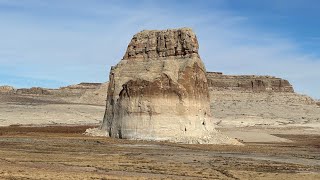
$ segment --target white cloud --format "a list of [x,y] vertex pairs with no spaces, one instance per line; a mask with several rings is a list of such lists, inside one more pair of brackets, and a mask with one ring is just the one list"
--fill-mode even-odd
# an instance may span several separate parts
[[[303,47],[282,34],[258,30],[251,24],[249,17],[234,15],[228,11],[216,10],[202,12],[192,7],[173,8],[160,6],[150,3],[126,4],[116,1],[109,3],[102,1],[95,1],[91,3],[87,1],[72,1],[68,3],[42,4],[37,1],[26,2],[22,1],[5,1],[1,0],[0,4],[6,2],[13,6],[25,7],[30,11],[6,12],[0,12],[0,37],[1,41],[0,48],[0,63],[9,67],[11,73],[15,75],[33,78],[39,77],[57,81],[72,83],[84,81],[108,81],[107,72],[110,66],[116,64],[122,57],[133,34],[143,29],[161,29],[191,26],[196,32],[199,39],[201,56],[209,71],[222,71],[229,74],[250,74],[273,75],[285,78],[291,81],[298,92],[306,93],[320,99],[320,84],[317,80],[320,76],[320,58],[315,55],[311,55],[303,51]],[[52,14],[41,17],[38,13],[44,13],[47,9]],[[54,17],[54,12],[62,12],[61,16]],[[45,8],[38,12],[37,8]]]

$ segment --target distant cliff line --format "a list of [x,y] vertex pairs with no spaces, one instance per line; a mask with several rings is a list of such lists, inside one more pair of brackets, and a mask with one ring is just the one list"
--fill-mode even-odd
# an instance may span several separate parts
[[[284,79],[273,76],[244,75],[225,75],[221,72],[207,72],[207,76],[208,84],[209,88],[222,91],[223,90],[245,91],[260,92],[294,92],[294,89],[290,82]],[[33,94],[46,95],[55,94],[61,91],[66,90],[64,91],[73,90],[75,94],[79,90],[79,93],[88,89],[95,89],[99,87],[103,83],[94,83],[84,82],[75,85],[71,85],[57,89],[50,89],[38,87],[26,88],[15,89],[14,87],[10,86],[0,86],[0,93],[28,94]]]
[[264,92],[289,92],[293,93],[294,91],[293,87],[292,86],[289,82],[290,81],[280,78],[279,78],[272,76],[268,76],[246,75],[225,75],[221,72],[207,72],[208,86],[213,89],[218,90],[232,90],[241,91]]

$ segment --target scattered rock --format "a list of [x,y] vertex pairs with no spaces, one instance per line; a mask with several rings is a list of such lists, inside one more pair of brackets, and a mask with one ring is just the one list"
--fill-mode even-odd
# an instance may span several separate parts
[[103,137],[107,136],[106,131],[102,130],[98,128],[90,128],[86,130],[84,134],[85,135],[92,136],[96,136],[100,137],[99,136]]

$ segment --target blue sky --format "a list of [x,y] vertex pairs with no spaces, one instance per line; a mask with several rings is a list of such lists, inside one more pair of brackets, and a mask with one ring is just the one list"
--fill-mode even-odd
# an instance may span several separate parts
[[270,0],[266,1],[246,0],[220,0],[204,1],[194,0],[176,1],[172,0],[158,1],[147,0],[143,1],[65,0],[0,0],[0,85],[6,84],[21,87],[41,86],[46,87],[57,87],[82,82],[103,82],[108,80],[108,74],[111,65],[115,65],[122,57],[131,38],[135,33],[144,29],[162,29],[184,27],[192,27],[198,36],[200,47],[200,55],[205,64],[208,71],[220,71],[226,74],[245,74],[272,75],[288,79],[294,86],[296,91],[320,99],[320,1],[304,0]]

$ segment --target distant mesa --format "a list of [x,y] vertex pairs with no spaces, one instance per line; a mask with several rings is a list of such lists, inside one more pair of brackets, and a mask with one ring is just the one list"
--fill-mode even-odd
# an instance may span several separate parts
[[110,72],[105,115],[101,128],[107,135],[111,137],[131,139],[156,140],[163,140],[175,142],[188,143],[227,144],[241,144],[235,140],[221,134],[215,130],[210,107],[208,84],[206,76],[206,71],[198,53],[198,43],[197,38],[193,31],[189,28],[180,28],[182,29],[154,30],[148,30],[142,31],[134,35],[123,58]]
[[209,87],[214,89],[223,91],[224,90],[233,90],[240,91],[259,92],[294,92],[294,90],[291,84],[286,80],[272,76],[268,76],[246,75],[224,75],[223,73],[219,72],[207,72],[208,84]]
[[70,85],[65,87],[61,87],[61,89],[94,89],[98,87],[99,85],[100,87],[102,83],[95,83],[83,82],[81,83],[73,85]]
[[46,96],[49,98],[53,98],[59,102],[70,103],[91,104],[105,106],[105,102],[108,83],[92,83],[84,82],[79,84],[71,85],[67,86],[56,89],[52,89],[39,87],[25,88],[20,88],[16,89],[10,86],[0,86],[0,94],[8,95],[27,96],[39,97]]

